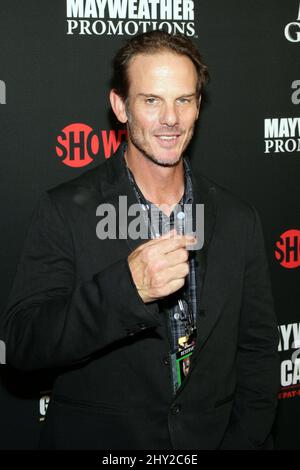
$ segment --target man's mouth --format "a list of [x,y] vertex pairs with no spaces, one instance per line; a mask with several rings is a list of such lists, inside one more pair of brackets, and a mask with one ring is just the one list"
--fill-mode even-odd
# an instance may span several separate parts
[[180,136],[180,134],[171,134],[173,135],[167,134],[163,134],[159,135],[155,135],[155,136],[161,144],[166,145],[171,145],[177,142]]

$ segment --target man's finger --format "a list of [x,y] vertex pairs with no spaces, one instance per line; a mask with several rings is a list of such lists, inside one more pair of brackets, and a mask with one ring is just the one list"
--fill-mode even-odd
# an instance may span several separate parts
[[170,253],[179,249],[195,243],[195,237],[190,235],[176,235],[175,237],[167,239],[159,239],[157,240],[161,242],[157,244],[158,251],[159,253],[164,254]]

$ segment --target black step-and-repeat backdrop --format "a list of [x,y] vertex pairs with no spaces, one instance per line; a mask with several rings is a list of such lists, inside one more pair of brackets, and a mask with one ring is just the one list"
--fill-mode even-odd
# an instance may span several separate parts
[[[281,386],[277,418],[273,429],[277,449],[300,449],[299,425],[300,417],[300,163],[300,0],[225,0],[101,0],[0,0],[0,80],[1,230],[1,310],[5,305],[32,212],[42,191],[74,177],[109,158],[125,135],[110,114],[108,98],[111,58],[125,39],[139,32],[162,28],[170,32],[180,31],[193,38],[198,45],[210,70],[211,77],[194,142],[189,151],[193,164],[209,177],[256,206],[262,219],[271,273],[280,334]],[[52,376],[46,372],[25,373],[11,369],[5,362],[5,346],[0,340],[0,449],[35,449],[51,394]]]

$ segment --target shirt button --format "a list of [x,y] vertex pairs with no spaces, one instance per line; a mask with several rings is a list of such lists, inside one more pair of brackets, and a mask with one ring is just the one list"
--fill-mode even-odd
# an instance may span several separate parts
[[180,316],[180,314],[179,313],[175,313],[174,315],[174,319],[177,320],[179,320]]
[[178,404],[174,405],[171,409],[171,411],[172,415],[176,415],[180,413],[181,409],[181,405]]

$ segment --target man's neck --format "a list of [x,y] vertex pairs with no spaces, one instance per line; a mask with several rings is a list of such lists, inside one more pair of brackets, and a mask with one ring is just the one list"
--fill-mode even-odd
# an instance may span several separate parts
[[183,195],[184,191],[184,167],[182,159],[175,167],[164,167],[157,164],[142,155],[134,156],[128,148],[124,154],[127,165],[133,174],[133,175],[137,184],[145,198],[156,205],[166,204],[172,208],[179,202]]

